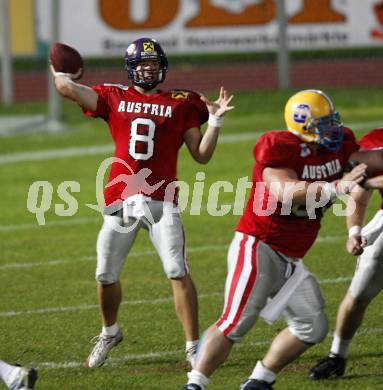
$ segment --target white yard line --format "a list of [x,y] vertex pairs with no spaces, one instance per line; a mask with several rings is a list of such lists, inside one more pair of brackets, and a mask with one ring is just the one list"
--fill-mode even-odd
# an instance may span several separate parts
[[[25,315],[46,314],[55,313],[72,312],[76,312],[80,311],[97,309],[99,305],[94,304],[90,305],[84,305],[61,307],[43,308],[37,309],[20,311],[16,311],[0,312],[0,317],[12,317]],[[142,305],[155,305],[163,303],[173,302],[173,297],[165,297],[152,300],[140,300],[122,301],[120,305],[127,305],[131,306]],[[199,294],[200,299],[208,298],[216,296],[222,297],[223,293],[215,292],[217,293],[203,294]]]
[[[113,144],[108,144],[104,145],[97,145],[82,147],[76,147],[60,149],[50,149],[8,154],[0,156],[0,165],[4,165],[22,162],[35,161],[71,157],[90,155],[109,154],[113,152],[114,148]],[[267,130],[263,132],[258,131],[234,134],[222,134],[217,142],[222,143],[236,143],[256,139]],[[346,125],[358,132],[359,128],[383,126],[383,121],[372,121],[370,122],[346,124]]]
[[23,230],[28,230],[40,228],[42,229],[52,227],[70,225],[75,225],[93,223],[99,222],[97,223],[102,224],[102,218],[100,214],[98,217],[84,217],[64,219],[48,222],[44,225],[40,226],[37,222],[24,224],[20,224],[0,225],[0,232],[7,232]]
[[[96,258],[96,254],[92,255],[79,257],[65,258],[54,259],[43,261],[33,261],[25,263],[10,262],[0,265],[0,271],[11,269],[11,270],[33,268],[47,266],[52,266],[82,262],[95,262]],[[187,253],[197,253],[212,250],[210,251],[225,250],[228,248],[228,245],[208,245],[210,246],[191,247],[187,249]],[[316,241],[317,243],[336,242],[342,240],[344,240],[346,236],[341,235],[337,236],[330,236],[318,237]],[[157,252],[153,250],[128,254],[130,258],[135,257],[150,256],[157,255]]]
[[[3,270],[25,269],[46,266],[52,266],[82,262],[95,261],[96,255],[92,255],[79,257],[67,258],[62,258],[43,261],[33,261],[25,263],[10,262],[0,265],[0,271]],[[192,247],[187,248],[187,253],[197,253],[212,250],[210,251],[223,250],[227,249],[228,245],[210,245],[206,246]],[[340,235],[335,236],[330,236],[318,237],[316,241],[317,243],[334,242],[344,240],[346,236]],[[138,252],[129,254],[129,257],[136,257],[157,255],[157,251],[151,250],[150,251]]]
[[[44,266],[54,266],[64,264],[68,264],[81,262],[88,261],[96,261],[96,254],[92,255],[86,256],[59,259],[55,259],[44,261],[34,261],[26,263],[14,263],[12,262],[0,265],[0,270],[15,269],[21,268],[22,269],[28,268],[32,268]],[[225,250],[229,245],[208,245],[204,246],[186,248],[188,253],[197,253],[212,250],[210,251],[219,250]],[[151,250],[150,251],[146,251],[128,254],[130,258],[135,257],[150,256],[157,255],[157,251]]]
[[[0,318],[12,317],[29,315],[57,313],[74,312],[97,309],[99,305],[93,304],[89,305],[83,305],[73,306],[59,307],[43,308],[27,310],[16,311],[12,311],[0,312]],[[139,305],[155,305],[160,303],[164,303],[173,302],[173,297],[165,297],[152,300],[127,300],[120,303],[123,305],[128,305],[132,306]],[[319,282],[323,285],[330,284],[340,284],[350,282],[352,278],[350,277],[344,277],[340,278],[332,279],[327,279]],[[215,297],[223,298],[223,292],[215,292],[208,294],[199,294],[200,299]]]

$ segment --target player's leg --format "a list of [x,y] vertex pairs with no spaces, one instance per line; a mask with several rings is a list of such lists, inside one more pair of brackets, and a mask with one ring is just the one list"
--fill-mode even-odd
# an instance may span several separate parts
[[[127,232],[125,233],[119,231],[115,228],[123,226],[122,219],[120,216],[110,216],[108,215],[104,217],[104,223],[100,231],[97,242],[97,264],[96,275],[99,304],[102,323],[102,330],[100,334],[96,339],[95,345],[88,357],[85,365],[89,368],[95,368],[103,365],[110,350],[122,341],[122,334],[118,325],[117,320],[118,312],[122,297],[121,287],[119,279],[126,257],[134,241],[138,231],[138,226],[135,220],[131,220],[129,225],[126,226]],[[128,226],[133,226],[130,232]]]
[[198,314],[198,307],[197,292],[190,274],[186,274],[184,277],[178,278],[170,278],[174,297],[175,310],[178,317],[183,326],[187,345],[186,350],[190,352],[191,356],[195,354],[199,337]]
[[207,385],[210,377],[213,373],[227,358],[234,343],[239,342],[256,323],[259,313],[266,304],[268,297],[276,293],[285,281],[286,262],[281,261],[280,257],[273,258],[272,253],[275,253],[265,244],[250,236],[237,232],[228,251],[228,272],[225,289],[225,304],[223,313],[217,323],[211,326],[202,338],[198,352],[196,366],[188,375],[188,383],[184,388],[185,390],[197,385],[196,389],[204,389]]
[[14,390],[23,389],[25,390],[34,389],[35,382],[37,381],[37,373],[35,369],[12,365],[0,360],[0,377],[10,390]]
[[[321,341],[326,336],[328,329],[327,319],[324,313],[324,301],[320,289],[319,284],[313,275],[309,274],[301,283],[294,292],[284,313],[288,326],[276,336],[262,361],[258,361],[249,379],[253,378],[264,383],[272,383],[275,379],[277,374],[286,366],[302,354],[313,345]],[[251,386],[247,387],[245,385],[244,389],[254,389]]]
[[173,293],[176,313],[183,327],[186,340],[186,345],[187,359],[193,365],[199,337],[198,310],[198,304],[196,288],[190,275],[186,254],[186,246],[184,230],[179,213],[170,205],[166,203],[153,201],[150,204],[151,211],[154,216],[158,216],[158,209],[160,208],[161,218],[154,218],[157,223],[149,224],[150,237],[161,259],[165,273],[171,282]]
[[337,316],[336,327],[329,355],[317,363],[310,371],[310,377],[313,379],[326,379],[333,376],[340,376],[344,374],[345,368],[350,346],[353,338],[356,332],[362,323],[365,311],[372,299],[376,297],[383,288],[383,232],[375,240],[373,244],[365,248],[364,252],[359,258],[356,270],[348,292],[339,307]]

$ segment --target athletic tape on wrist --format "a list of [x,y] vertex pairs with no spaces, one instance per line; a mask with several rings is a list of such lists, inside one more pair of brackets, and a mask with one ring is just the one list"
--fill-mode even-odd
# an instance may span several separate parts
[[351,237],[355,235],[360,235],[362,229],[361,226],[357,225],[353,225],[348,231],[349,238],[350,237]]
[[217,116],[213,114],[209,114],[208,125],[214,127],[222,127],[224,120],[224,116]]

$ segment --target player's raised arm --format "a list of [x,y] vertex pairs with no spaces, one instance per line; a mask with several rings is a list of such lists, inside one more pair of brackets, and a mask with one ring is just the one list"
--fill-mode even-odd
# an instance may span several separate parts
[[93,112],[96,111],[97,105],[98,96],[96,92],[91,88],[82,84],[74,82],[71,78],[71,74],[56,74],[52,66],[52,73],[54,77],[54,81],[56,89],[60,95],[73,101],[79,104],[82,108]]
[[98,97],[97,93],[89,87],[75,82],[74,80],[80,79],[83,74],[83,61],[81,55],[73,48],[67,45],[60,43],[55,43],[51,48],[49,57],[51,65],[50,66],[51,72],[54,78],[54,82],[56,89],[60,95],[76,102],[84,109],[94,112],[96,110]]
[[196,161],[202,164],[205,164],[209,162],[214,152],[216,146],[220,128],[222,127],[225,113],[232,110],[235,107],[230,105],[231,100],[233,99],[233,95],[229,95],[227,91],[221,86],[218,99],[215,101],[211,101],[203,96],[201,98],[207,106],[209,113],[208,127],[205,133],[202,135],[201,131],[197,128],[190,129],[185,133],[184,138],[186,144],[191,154]]

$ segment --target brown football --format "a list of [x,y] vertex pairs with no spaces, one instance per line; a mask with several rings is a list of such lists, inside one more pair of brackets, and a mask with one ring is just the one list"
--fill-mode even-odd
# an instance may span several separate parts
[[77,80],[81,78],[83,74],[84,67],[82,58],[79,52],[75,49],[65,44],[57,42],[51,46],[49,56],[52,65],[55,71],[58,72],[77,74],[73,79]]

